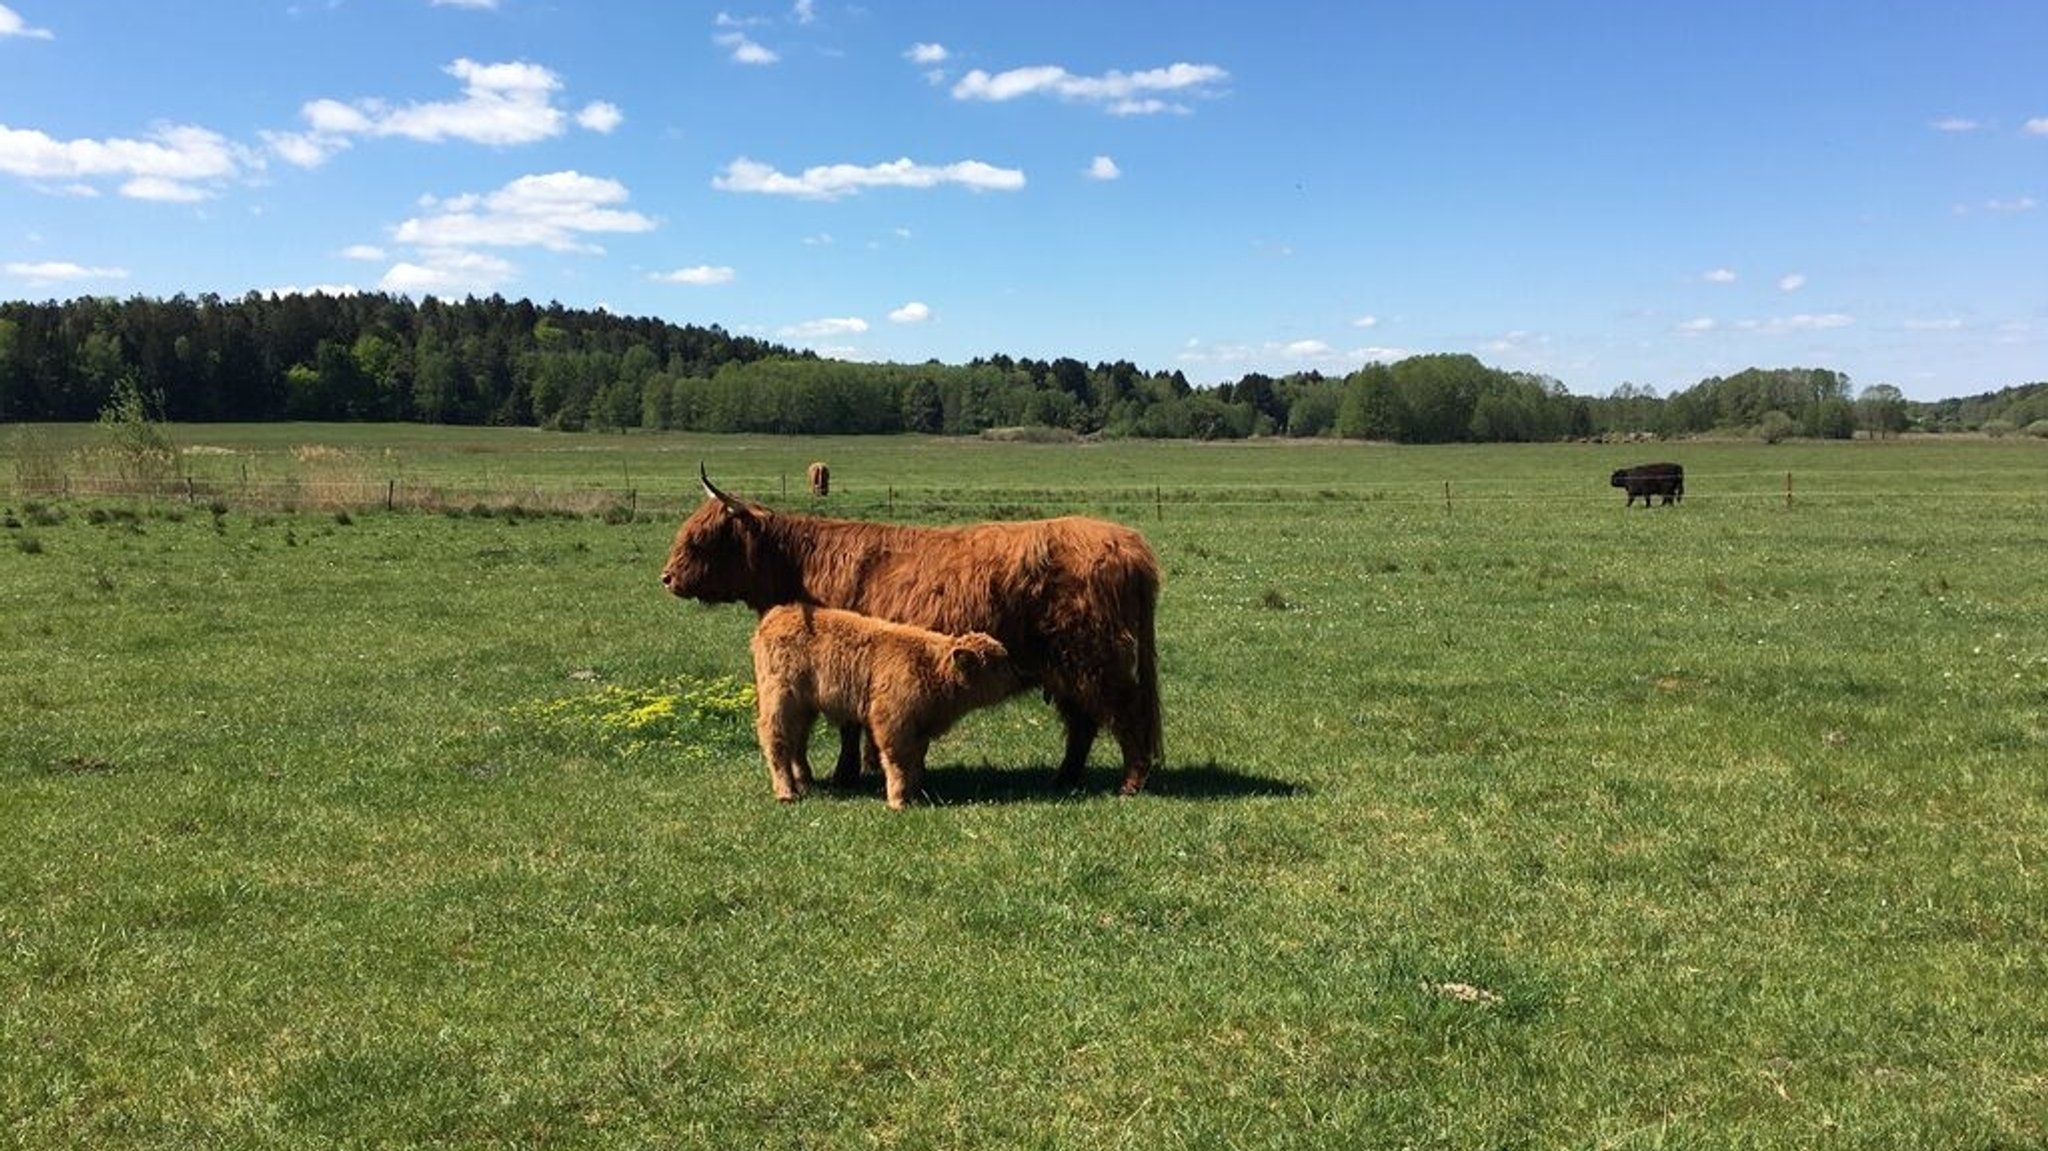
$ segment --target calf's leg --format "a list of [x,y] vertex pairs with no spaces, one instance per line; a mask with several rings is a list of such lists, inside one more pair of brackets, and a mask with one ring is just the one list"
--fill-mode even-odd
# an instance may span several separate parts
[[893,810],[900,810],[921,793],[927,745],[907,739],[895,739],[882,745],[879,752],[885,783],[886,805]]
[[769,772],[773,793],[779,802],[793,802],[802,796],[810,781],[806,747],[814,716],[800,707],[769,698],[763,698],[757,716],[757,735]]

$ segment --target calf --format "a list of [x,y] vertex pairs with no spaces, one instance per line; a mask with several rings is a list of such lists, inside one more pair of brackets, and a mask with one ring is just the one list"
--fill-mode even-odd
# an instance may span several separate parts
[[751,641],[758,699],[757,733],[777,800],[788,802],[799,798],[812,781],[806,750],[814,721],[822,715],[839,724],[865,726],[881,763],[888,807],[900,810],[920,789],[928,744],[969,711],[994,704],[1023,689],[1023,682],[1004,645],[985,633],[972,632],[956,637],[836,609],[805,605],[782,605],[764,612]]
[[1682,501],[1684,490],[1682,466],[1674,463],[1653,463],[1615,470],[1610,477],[1610,486],[1626,489],[1628,498],[1624,506],[1631,506],[1639,496],[1647,509],[1653,496],[1660,496],[1663,506]]
[[807,465],[807,478],[813,497],[823,498],[829,495],[830,483],[830,469],[822,460]]

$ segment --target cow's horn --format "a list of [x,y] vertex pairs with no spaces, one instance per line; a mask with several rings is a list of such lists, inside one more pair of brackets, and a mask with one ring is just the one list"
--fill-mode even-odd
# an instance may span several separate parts
[[709,479],[704,465],[700,460],[700,481],[708,497],[716,499],[730,511],[738,513],[744,510],[740,502],[716,487]]

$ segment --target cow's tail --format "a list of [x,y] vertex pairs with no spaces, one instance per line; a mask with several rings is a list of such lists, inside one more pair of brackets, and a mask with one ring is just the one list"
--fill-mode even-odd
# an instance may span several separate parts
[[1149,762],[1155,769],[1164,761],[1163,720],[1157,664],[1154,616],[1157,604],[1148,601],[1136,632],[1137,647],[1136,678],[1141,711],[1141,729],[1145,734]]

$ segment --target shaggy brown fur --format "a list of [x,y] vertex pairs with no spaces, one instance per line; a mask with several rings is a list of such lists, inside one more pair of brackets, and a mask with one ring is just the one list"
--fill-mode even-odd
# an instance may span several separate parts
[[808,464],[807,476],[810,489],[814,497],[822,498],[829,495],[830,481],[830,469],[823,461]]
[[[1139,533],[1122,525],[1081,517],[949,527],[917,527],[842,520],[775,511],[725,495],[705,481],[710,497],[681,526],[660,579],[673,594],[710,603],[744,602],[761,613],[778,604],[809,603],[848,610],[949,634],[986,631],[1007,647],[1028,685],[1040,687],[1065,721],[1066,745],[1058,779],[1078,784],[1099,727],[1107,724],[1123,751],[1123,794],[1137,793],[1163,753],[1154,624],[1160,575],[1156,557]],[[834,782],[847,784],[858,771],[858,751],[843,746]]]
[[899,810],[920,790],[928,745],[969,711],[992,705],[1016,693],[1023,685],[1006,649],[991,636],[975,631],[956,637],[839,610],[805,605],[784,605],[762,615],[751,642],[758,699],[757,731],[777,800],[797,800],[811,780],[806,749],[813,724],[820,714],[837,723],[862,726],[869,732],[883,771],[888,807]]

